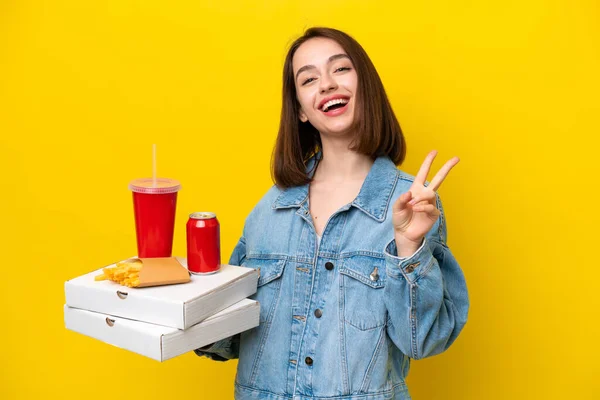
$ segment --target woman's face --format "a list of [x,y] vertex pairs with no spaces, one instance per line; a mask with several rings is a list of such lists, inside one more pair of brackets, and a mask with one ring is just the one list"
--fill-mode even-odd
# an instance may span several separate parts
[[301,108],[299,117],[302,122],[308,121],[322,134],[331,134],[337,136],[349,135],[354,118],[357,84],[357,75],[353,65],[343,48],[334,40],[323,38],[313,38],[305,42],[298,48],[293,57],[292,63],[298,100]]

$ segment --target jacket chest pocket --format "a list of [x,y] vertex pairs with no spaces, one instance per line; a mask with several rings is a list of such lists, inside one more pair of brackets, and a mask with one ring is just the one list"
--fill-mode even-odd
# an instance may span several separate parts
[[345,322],[360,330],[368,330],[380,327],[386,324],[387,313],[384,301],[385,273],[385,260],[367,256],[353,256],[345,259],[340,269],[341,279],[341,292]]
[[246,258],[242,266],[259,270],[259,275],[257,291],[254,295],[249,297],[259,302],[260,308],[260,322],[261,324],[272,320],[275,310],[277,306],[281,290],[282,278],[283,273],[286,262],[286,258]]

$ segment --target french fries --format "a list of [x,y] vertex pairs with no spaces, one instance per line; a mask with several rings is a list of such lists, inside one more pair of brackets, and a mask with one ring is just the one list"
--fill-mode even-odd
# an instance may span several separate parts
[[115,267],[109,267],[103,268],[103,274],[95,276],[95,281],[110,280],[128,287],[136,287],[140,285],[139,277],[139,273],[142,267],[142,262],[139,260],[124,260],[126,261],[117,262]]

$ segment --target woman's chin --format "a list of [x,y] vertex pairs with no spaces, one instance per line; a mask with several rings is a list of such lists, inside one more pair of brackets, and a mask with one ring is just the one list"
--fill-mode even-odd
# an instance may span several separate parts
[[319,130],[322,135],[333,137],[342,137],[351,136],[351,125],[349,124],[345,124],[341,125],[341,124],[337,126],[329,126],[325,127],[321,130]]
[[351,131],[352,127],[351,121],[338,121],[335,123],[330,123],[325,125],[318,129],[320,133],[325,135],[338,137],[345,136],[349,135]]

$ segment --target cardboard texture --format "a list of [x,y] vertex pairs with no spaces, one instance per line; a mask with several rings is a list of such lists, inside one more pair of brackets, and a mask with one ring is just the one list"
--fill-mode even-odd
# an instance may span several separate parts
[[[139,288],[129,288],[109,280],[95,281],[94,277],[102,273],[102,268],[65,282],[66,305],[81,309],[179,329],[186,329],[202,321],[206,318],[256,293],[259,272],[255,269],[223,264],[217,273],[209,275],[187,275],[187,259],[179,257],[175,257],[190,280],[186,283],[154,286]],[[158,280],[165,279],[157,272]]]
[[86,335],[123,349],[137,353],[161,362],[228,337],[255,327],[259,325],[260,308],[258,302],[248,299],[244,299],[207,318],[203,321],[185,330],[161,326],[123,318],[116,316],[74,308],[64,305],[64,321],[67,329]]
[[184,283],[191,281],[190,274],[187,269],[174,257],[170,257],[168,258],[138,258],[142,263],[142,268],[139,274],[140,288],[145,287]]

